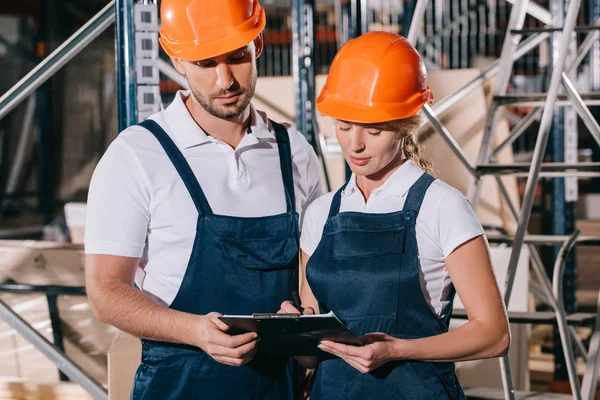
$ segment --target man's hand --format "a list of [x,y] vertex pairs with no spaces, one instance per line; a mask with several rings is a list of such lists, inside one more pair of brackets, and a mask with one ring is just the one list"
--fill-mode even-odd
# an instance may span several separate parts
[[359,338],[366,346],[355,346],[342,344],[329,341],[322,341],[318,347],[322,350],[332,354],[342,359],[351,366],[364,374],[373,371],[384,364],[398,358],[394,356],[396,346],[398,339],[383,333],[372,333]]
[[224,364],[234,366],[241,366],[251,361],[255,354],[259,338],[257,333],[251,332],[232,336],[226,333],[230,328],[217,317],[223,316],[215,311],[206,315],[199,316],[199,320],[196,325],[197,341],[196,345],[217,361]]

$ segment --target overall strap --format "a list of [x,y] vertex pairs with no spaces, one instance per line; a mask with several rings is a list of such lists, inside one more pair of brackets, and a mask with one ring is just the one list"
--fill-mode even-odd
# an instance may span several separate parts
[[286,198],[287,212],[293,212],[296,208],[294,183],[293,178],[293,172],[292,159],[289,136],[287,129],[281,124],[270,120],[275,132],[278,148],[280,166]]
[[413,185],[410,189],[408,195],[404,208],[404,210],[411,210],[415,212],[415,215],[418,215],[423,199],[427,190],[431,184],[435,179],[430,174],[424,173]]
[[339,212],[340,207],[341,203],[341,195],[348,183],[346,182],[335,194],[332,200],[332,201],[329,212],[328,218],[331,218],[337,215]]
[[183,155],[173,141],[159,124],[152,120],[148,119],[138,124],[149,131],[154,135],[161,145],[170,159],[187,188],[199,214],[212,214],[212,210],[191,168]]

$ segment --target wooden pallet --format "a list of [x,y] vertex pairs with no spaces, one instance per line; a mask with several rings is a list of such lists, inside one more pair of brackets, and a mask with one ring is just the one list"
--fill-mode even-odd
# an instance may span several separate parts
[[[492,388],[465,388],[464,390],[468,400],[504,400],[504,393],[502,389]],[[571,400],[572,396],[567,394],[547,393],[523,392],[515,391],[516,399],[523,400],[525,399],[530,400],[550,400],[554,399],[567,400]]]
[[73,383],[68,383],[44,384],[29,382],[20,382],[0,381],[0,400],[89,400],[93,400],[93,397],[77,384]]

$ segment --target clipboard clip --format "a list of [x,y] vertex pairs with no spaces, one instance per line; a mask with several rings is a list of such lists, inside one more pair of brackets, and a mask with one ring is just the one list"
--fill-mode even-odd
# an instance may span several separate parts
[[273,313],[255,313],[251,315],[254,318],[271,318],[275,319],[280,318],[298,318],[302,315],[301,314],[295,313],[279,313],[281,314]]

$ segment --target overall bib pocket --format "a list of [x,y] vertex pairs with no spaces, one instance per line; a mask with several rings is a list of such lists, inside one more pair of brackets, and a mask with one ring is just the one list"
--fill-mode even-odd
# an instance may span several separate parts
[[272,238],[241,239],[235,239],[223,238],[220,243],[224,256],[245,268],[251,270],[264,270],[264,271],[290,268],[290,264],[298,252],[297,239],[294,235],[276,240]]
[[[366,258],[389,254],[404,254],[406,227],[400,227],[394,230],[372,231],[346,228],[338,230],[326,231],[324,235],[328,240],[322,240],[315,252],[314,256],[321,258],[337,261]],[[368,242],[365,242],[365,237],[368,237]]]

